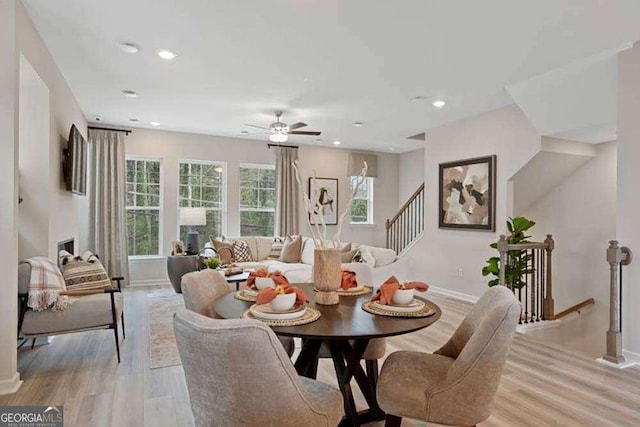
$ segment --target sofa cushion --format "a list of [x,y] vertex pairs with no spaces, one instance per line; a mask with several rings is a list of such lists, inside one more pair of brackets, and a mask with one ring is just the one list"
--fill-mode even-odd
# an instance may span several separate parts
[[228,264],[232,262],[233,258],[233,251],[232,242],[217,239],[212,236],[210,238],[211,242],[218,253],[222,264]]
[[273,238],[269,237],[256,236],[255,238],[256,246],[256,252],[253,253],[254,257],[254,261],[260,261],[269,258],[273,242]]
[[352,261],[358,263],[363,263],[367,265],[372,268],[374,268],[376,263],[375,259],[367,247],[361,246],[357,249]]
[[314,264],[314,253],[316,246],[314,238],[303,237],[302,252],[301,250],[300,261],[301,263],[312,265]]
[[246,262],[236,262],[235,265],[239,268],[243,270],[254,270],[262,268],[266,268],[267,265],[264,262],[260,261],[248,261]]
[[[71,307],[63,311],[57,311],[47,310],[38,312],[31,310],[26,311],[22,327],[23,335],[53,335],[83,329],[106,327],[113,322],[110,295],[105,293],[79,296]],[[123,297],[121,293],[114,293],[117,320],[122,312],[123,304]]]
[[366,247],[375,259],[375,266],[376,268],[384,266],[391,264],[396,260],[397,256],[394,250],[390,249],[382,248],[378,247],[366,246]]
[[280,256],[279,261],[287,263],[296,263],[300,262],[301,257],[302,245],[303,241],[302,236],[299,235],[295,237],[287,236],[285,239],[284,245]]

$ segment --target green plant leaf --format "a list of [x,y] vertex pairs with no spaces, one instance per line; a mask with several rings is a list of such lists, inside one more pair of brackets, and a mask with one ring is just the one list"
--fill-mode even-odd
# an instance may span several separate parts
[[491,287],[498,285],[499,285],[499,279],[494,279],[488,282],[488,286]]

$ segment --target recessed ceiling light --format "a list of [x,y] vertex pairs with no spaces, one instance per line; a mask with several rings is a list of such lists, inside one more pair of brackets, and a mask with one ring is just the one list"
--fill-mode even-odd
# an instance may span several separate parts
[[160,123],[158,122],[153,121],[149,123],[152,125],[150,126],[160,126]]
[[140,48],[136,45],[132,43],[121,43],[120,46],[121,50],[122,50],[127,53],[131,53],[131,54],[139,52]]
[[446,104],[446,102],[442,100],[436,100],[432,102],[432,105],[437,108],[441,108],[445,106]]
[[363,123],[361,122],[355,122],[354,125],[356,127],[362,127],[363,125]]
[[170,60],[174,59],[177,55],[173,52],[165,49],[162,49],[157,51],[158,56],[159,56],[164,59],[169,60]]
[[133,123],[138,123],[139,121],[139,120],[134,118],[130,118],[129,121]]
[[125,95],[124,96],[131,98],[135,98],[138,96],[136,92],[134,91],[128,90],[124,90],[121,92]]
[[99,121],[101,120],[101,116],[95,116],[94,119],[95,121]]
[[341,143],[341,141],[337,140],[332,142],[334,143],[332,144],[336,145],[340,145]]

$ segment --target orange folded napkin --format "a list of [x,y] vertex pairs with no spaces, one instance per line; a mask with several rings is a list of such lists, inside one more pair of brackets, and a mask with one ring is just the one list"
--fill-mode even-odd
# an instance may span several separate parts
[[412,282],[406,282],[402,285],[400,284],[395,276],[392,276],[384,282],[376,293],[372,296],[371,301],[377,301],[379,300],[382,305],[388,305],[390,304],[394,293],[403,286],[406,289],[414,289],[418,291],[423,292],[428,290],[428,286],[426,283],[414,281]]
[[249,273],[246,283],[246,287],[252,289],[256,289],[255,284],[255,278],[258,277],[265,278],[269,277],[278,285],[288,285],[288,281],[284,275],[279,271],[269,273],[266,269],[262,268]]
[[356,280],[356,273],[352,271],[346,270],[342,270],[341,289],[346,290],[359,286]]
[[[268,303],[275,299],[278,294],[275,289],[271,288],[264,289],[257,295],[256,304],[260,305]],[[301,304],[308,303],[309,299],[304,292],[300,289],[296,287],[285,284],[286,285],[281,285],[284,289],[285,294],[296,293],[296,304]]]

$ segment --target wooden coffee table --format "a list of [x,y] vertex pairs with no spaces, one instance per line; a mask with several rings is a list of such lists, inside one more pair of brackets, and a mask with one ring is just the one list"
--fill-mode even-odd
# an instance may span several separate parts
[[[436,322],[441,316],[441,309],[432,302],[425,300],[428,305],[434,308],[435,314],[429,317],[419,318],[404,318],[377,316],[364,311],[360,306],[371,298],[371,294],[360,296],[341,296],[339,304],[330,306],[316,305],[313,284],[294,284],[305,292],[310,298],[309,305],[319,310],[322,316],[314,322],[304,325],[288,327],[272,327],[277,335],[303,338],[303,346],[295,362],[295,368],[300,375],[315,378],[318,362],[319,349],[324,341],[330,350],[340,390],[343,394],[346,417],[341,424],[357,426],[361,423],[382,420],[385,415],[378,405],[375,389],[377,372],[366,373],[359,363],[370,340],[374,338],[380,338],[409,333],[425,328]],[[245,310],[254,303],[237,300],[232,292],[214,302],[214,309],[221,317],[229,319],[240,318]],[[350,385],[351,378],[355,378],[369,406],[369,410],[357,413]]]

